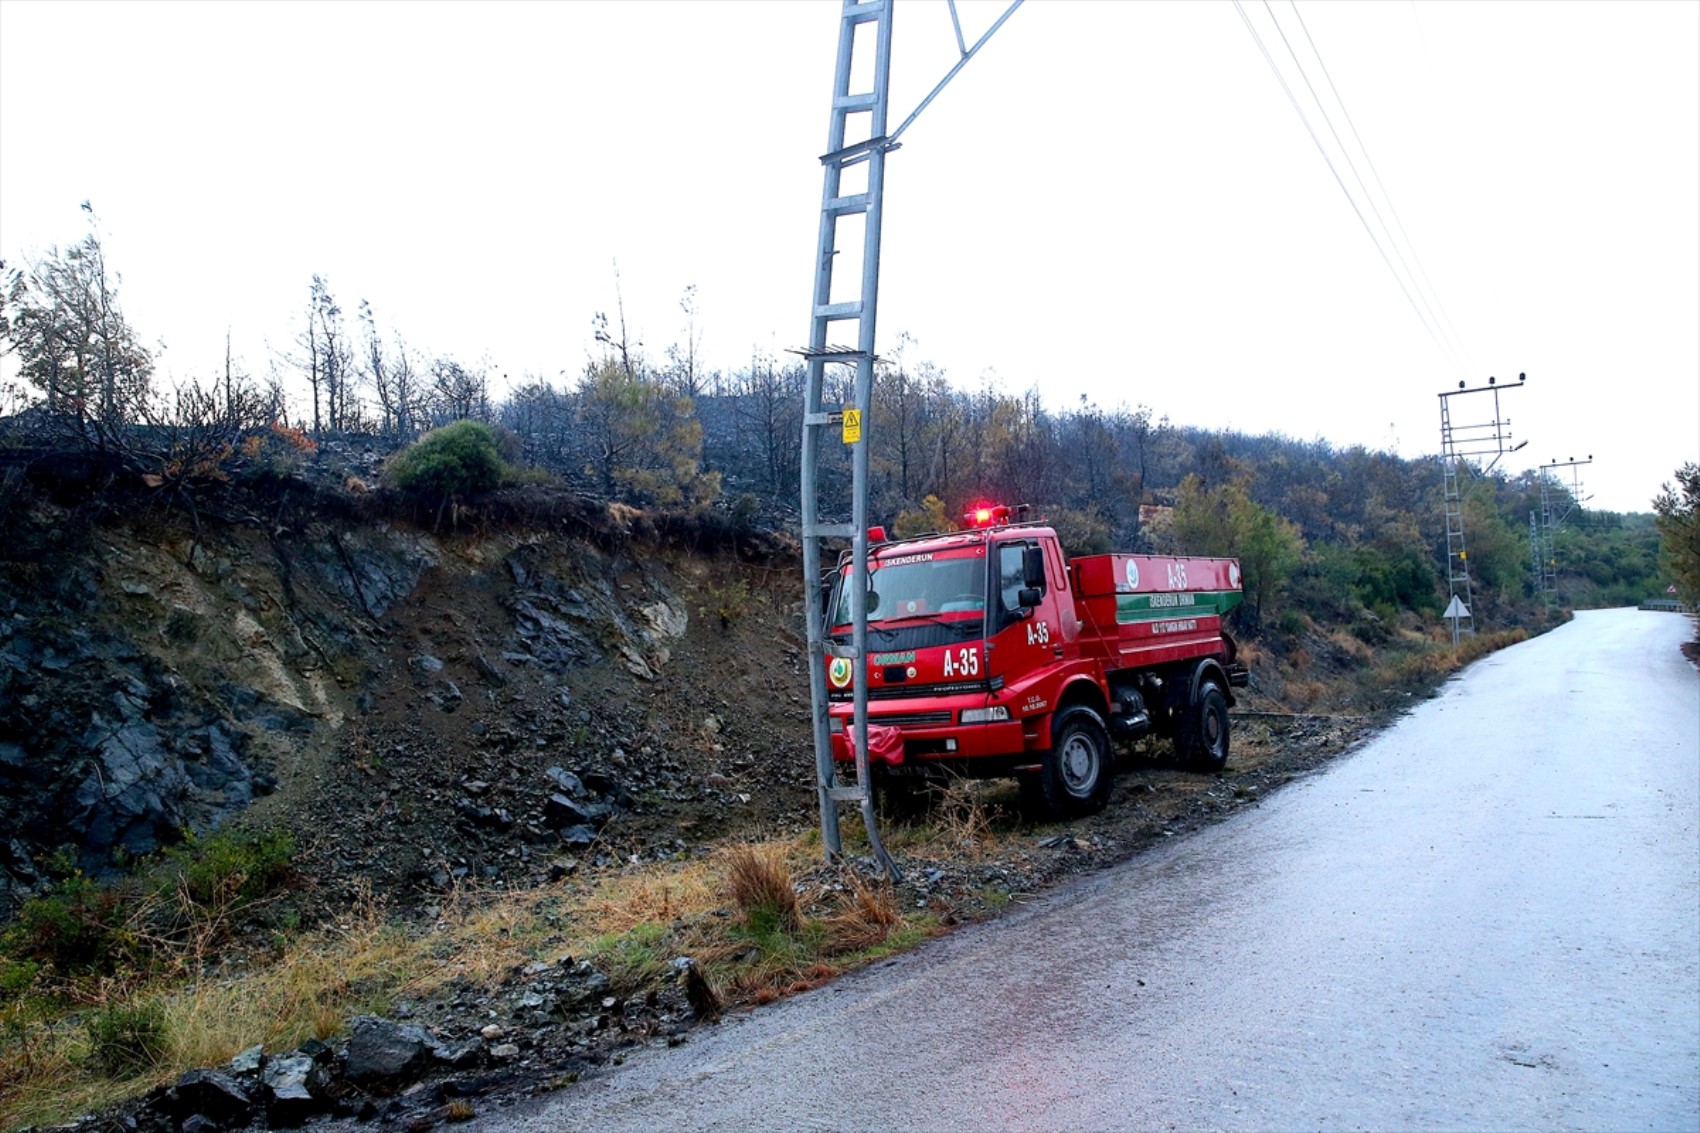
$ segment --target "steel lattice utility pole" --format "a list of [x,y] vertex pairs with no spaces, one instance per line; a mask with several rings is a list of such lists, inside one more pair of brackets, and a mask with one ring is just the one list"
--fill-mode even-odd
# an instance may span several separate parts
[[[800,475],[803,548],[813,731],[823,842],[829,859],[842,853],[837,807],[846,801],[859,804],[874,855],[893,879],[897,869],[878,838],[868,762],[866,648],[869,446],[885,161],[903,132],[1021,4],[1015,0],[970,48],[964,40],[954,1],[948,3],[960,55],[957,62],[895,131],[887,132],[893,0],[845,0],[842,10],[824,167],[824,182],[808,346],[800,352],[807,361]],[[827,656],[852,666],[853,714],[851,730],[856,756],[857,783],[846,787],[837,784],[831,751],[826,670]],[[822,579],[821,542],[829,538],[851,540],[851,643],[827,642],[827,611],[818,594]],[[850,524],[821,522],[817,458],[829,429],[852,447],[852,512]],[[833,285],[840,224],[853,217],[862,218],[859,288],[853,298],[835,293]],[[854,366],[853,405],[830,411],[823,403],[824,372],[828,363]],[[834,323],[856,323],[855,346],[831,345],[828,335]],[[866,75],[872,85],[866,90],[851,90],[854,77]],[[871,55],[872,68],[854,66]]]
[[[1449,598],[1446,617],[1452,621],[1455,641],[1460,632],[1473,633],[1473,596],[1465,541],[1464,518],[1465,495],[1459,484],[1464,471],[1473,471],[1475,459],[1490,455],[1494,458],[1482,472],[1490,469],[1503,455],[1521,448],[1521,444],[1508,449],[1510,421],[1500,414],[1500,390],[1522,387],[1527,375],[1520,373],[1517,386],[1498,387],[1492,376],[1486,386],[1469,388],[1460,380],[1458,389],[1440,392],[1443,481],[1443,500],[1447,545],[1447,574]],[[1486,422],[1459,424],[1453,419],[1452,398],[1479,393],[1493,393],[1493,416]]]
[[[1528,515],[1528,562],[1535,578],[1535,592],[1542,590],[1542,575],[1545,569],[1545,554],[1540,547],[1540,524],[1535,517],[1533,510]],[[1542,493],[1545,493],[1545,483],[1541,483]]]
[[[1557,602],[1556,535],[1572,511],[1584,501],[1578,468],[1593,462],[1590,454],[1586,459],[1580,461],[1570,458],[1562,462],[1556,461],[1541,466],[1541,551],[1539,584],[1550,605]],[[1572,474],[1572,484],[1562,511],[1558,511],[1555,489],[1563,488],[1552,474],[1552,469],[1569,468]]]

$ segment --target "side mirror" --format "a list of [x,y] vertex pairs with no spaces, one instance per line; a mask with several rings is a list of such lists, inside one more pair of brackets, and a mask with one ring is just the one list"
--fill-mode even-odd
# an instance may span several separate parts
[[1034,587],[1027,587],[1018,591],[1017,600],[1022,608],[1029,610],[1040,603],[1043,597],[1043,593],[1041,589]]
[[[1023,582],[1026,587],[1043,589],[1046,581],[1043,549],[1038,546],[1031,546],[1024,549],[1023,556]],[[1033,604],[1023,601],[1024,606]]]

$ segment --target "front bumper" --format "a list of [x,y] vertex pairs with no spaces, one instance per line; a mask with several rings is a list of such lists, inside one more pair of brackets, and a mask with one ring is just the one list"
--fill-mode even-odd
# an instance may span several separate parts
[[[881,704],[882,711],[869,713],[869,724],[899,727],[903,742],[888,757],[872,760],[895,767],[907,762],[974,760],[1016,755],[1028,749],[1028,740],[1021,720],[968,724],[959,724],[960,709],[943,712],[934,709],[925,716],[947,715],[947,719],[933,722],[916,722],[920,713],[896,711],[893,706]],[[842,731],[835,730],[831,736],[833,760],[840,763],[853,763],[854,755]],[[847,711],[843,716],[833,713],[834,727],[852,727]]]

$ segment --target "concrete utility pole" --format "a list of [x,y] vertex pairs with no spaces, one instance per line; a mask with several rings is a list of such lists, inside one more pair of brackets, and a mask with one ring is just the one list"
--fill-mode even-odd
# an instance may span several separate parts
[[[1464,529],[1464,494],[1460,487],[1460,476],[1466,471],[1476,471],[1475,460],[1490,455],[1494,458],[1478,475],[1490,470],[1505,453],[1520,450],[1527,442],[1508,448],[1510,419],[1501,417],[1500,390],[1523,387],[1527,374],[1519,373],[1517,386],[1498,387],[1494,376],[1482,387],[1469,387],[1461,380],[1457,389],[1440,392],[1444,508],[1447,545],[1447,573],[1449,600],[1444,617],[1451,621],[1455,645],[1461,633],[1473,633],[1472,591]],[[1481,393],[1492,393],[1493,413],[1487,422],[1460,424],[1453,419],[1452,398]]]
[[[823,843],[829,860],[842,854],[837,807],[846,802],[859,804],[873,853],[893,880],[898,871],[878,838],[868,763],[866,649],[869,445],[885,160],[904,131],[1021,4],[1015,0],[970,48],[964,39],[954,0],[948,2],[960,58],[895,131],[887,132],[893,0],[845,0],[842,10],[824,167],[824,183],[808,346],[800,352],[807,362],[801,460],[801,504],[812,718]],[[840,787],[831,755],[826,668],[828,656],[853,668],[853,723],[857,783]],[[827,641],[827,613],[819,592],[822,580],[821,542],[827,538],[851,540],[851,644]],[[849,524],[821,522],[819,511],[818,449],[829,430],[852,449],[852,512]],[[861,219],[859,290],[849,297],[833,287],[840,224]],[[824,372],[829,363],[854,367],[853,404],[832,410],[823,405]],[[834,323],[856,323],[855,346],[831,345],[829,335]],[[852,91],[852,81],[864,75],[870,87]]]

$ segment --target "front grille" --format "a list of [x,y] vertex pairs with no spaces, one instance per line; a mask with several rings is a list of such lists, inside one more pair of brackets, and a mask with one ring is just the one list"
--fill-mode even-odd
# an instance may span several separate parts
[[[891,687],[869,687],[868,696],[869,701],[954,695],[969,693],[983,693],[1001,688],[1002,680],[1000,675],[991,682],[983,680],[928,684],[907,684]],[[851,689],[831,690],[828,698],[834,702],[849,702],[852,698]]]
[[925,712],[870,716],[869,723],[889,726],[926,726],[951,723],[952,714],[948,711]]

